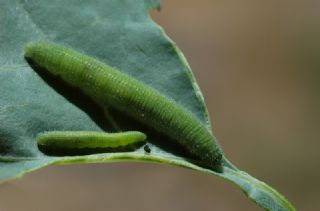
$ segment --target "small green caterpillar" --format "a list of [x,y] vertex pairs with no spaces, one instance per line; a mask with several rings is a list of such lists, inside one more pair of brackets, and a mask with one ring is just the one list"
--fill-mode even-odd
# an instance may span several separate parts
[[122,151],[120,150],[127,151],[133,150],[145,143],[146,135],[143,133],[136,131],[132,131],[117,133],[111,133],[88,131],[49,131],[51,132],[40,133],[37,137],[37,141],[39,148],[45,151],[67,151],[70,153],[80,154],[77,152],[82,151],[84,155],[86,153],[99,152]]
[[29,44],[25,49],[25,58],[44,68],[52,74],[60,77],[66,82],[72,86],[79,88],[87,95],[91,97],[98,105],[104,108],[110,106],[130,116],[136,120],[154,129],[159,132],[168,136],[186,150],[193,157],[211,165],[220,164],[222,157],[222,151],[212,134],[208,130],[194,115],[175,102],[171,99],[163,95],[156,90],[129,76],[91,57],[87,56],[68,48],[58,45],[45,42],[37,42],[39,43]]

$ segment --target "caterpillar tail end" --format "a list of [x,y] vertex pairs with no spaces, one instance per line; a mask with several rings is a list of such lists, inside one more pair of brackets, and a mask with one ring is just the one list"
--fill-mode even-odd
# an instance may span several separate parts
[[36,46],[36,44],[31,42],[32,43],[28,43],[24,48],[24,57],[27,59],[33,58],[34,52],[34,50]]

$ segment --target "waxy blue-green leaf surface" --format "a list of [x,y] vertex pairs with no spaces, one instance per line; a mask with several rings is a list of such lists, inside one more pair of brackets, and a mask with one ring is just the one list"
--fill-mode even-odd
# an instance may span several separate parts
[[[138,161],[160,163],[184,167],[219,176],[236,184],[256,203],[267,210],[294,210],[293,206],[282,196],[264,183],[237,169],[225,159],[223,165],[223,174],[199,166],[184,157],[173,146],[161,144],[166,142],[165,137],[150,133],[147,138],[152,151],[149,155],[141,148],[133,152],[121,153],[107,153],[82,156],[56,157],[46,155],[38,150],[35,138],[39,132],[57,130],[77,130],[108,131],[112,129],[108,123],[108,118],[87,98],[81,95],[75,90],[65,90],[58,85],[54,86],[48,85],[48,81],[38,75],[26,62],[23,57],[23,48],[27,42],[46,40],[68,46],[94,57],[125,72],[157,89],[164,94],[171,97],[191,111],[210,128],[210,124],[202,96],[189,67],[182,54],[175,45],[149,17],[149,10],[160,7],[158,0],[98,0],[86,1],[70,0],[66,1],[60,0],[53,1],[35,0],[0,0],[0,156],[0,180],[4,181],[12,179],[45,166],[56,164],[76,163]],[[132,128],[131,120],[121,116],[115,118],[124,129]]]

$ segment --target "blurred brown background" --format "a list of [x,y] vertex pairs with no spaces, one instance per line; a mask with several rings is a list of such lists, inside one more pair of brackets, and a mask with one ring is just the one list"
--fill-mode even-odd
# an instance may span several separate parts
[[[320,0],[262,1],[246,0],[242,1],[182,0],[162,1],[162,13],[152,12],[155,21],[164,27],[169,36],[175,41],[185,54],[197,78],[205,97],[212,120],[215,134],[220,141],[228,158],[240,168],[273,186],[287,197],[300,210],[311,211],[320,210],[319,190],[320,186],[319,121],[320,91]],[[121,211],[138,210],[152,210],[156,211],[171,210],[179,211],[210,210],[228,211],[239,210],[259,210],[237,187],[219,178],[189,170],[159,165],[134,163],[128,164],[99,164],[49,167],[28,175],[21,179],[10,182],[0,187],[0,211],[33,210],[117,210]]]

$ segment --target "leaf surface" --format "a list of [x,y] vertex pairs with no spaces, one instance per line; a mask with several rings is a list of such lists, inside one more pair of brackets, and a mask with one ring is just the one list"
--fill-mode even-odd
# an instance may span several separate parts
[[4,181],[19,177],[24,174],[46,166],[55,164],[136,161],[160,163],[188,168],[222,177],[236,184],[256,203],[267,210],[294,210],[293,206],[282,196],[264,183],[237,169],[224,158],[223,167],[223,173],[201,167],[186,157],[184,153],[176,146],[167,142],[166,137],[155,133],[141,126],[116,111],[111,111],[112,115],[121,126],[123,130],[134,129],[146,130],[151,153],[146,153],[142,147],[133,152],[121,153],[106,153],[82,156],[68,156],[62,157],[48,156],[39,151],[35,139],[37,134],[44,131],[65,130],[113,131],[109,119],[104,114],[90,99],[77,91],[36,73],[23,58],[23,49],[27,42],[46,40],[68,46],[107,63],[157,89],[162,93],[172,98],[192,112],[205,124],[211,129],[209,118],[201,92],[183,55],[173,42],[166,36],[162,29],[149,18],[149,10],[159,7],[159,0],[97,0],[87,1],[67,0],[48,1],[38,0],[2,0],[0,6],[0,170],[0,180]]

